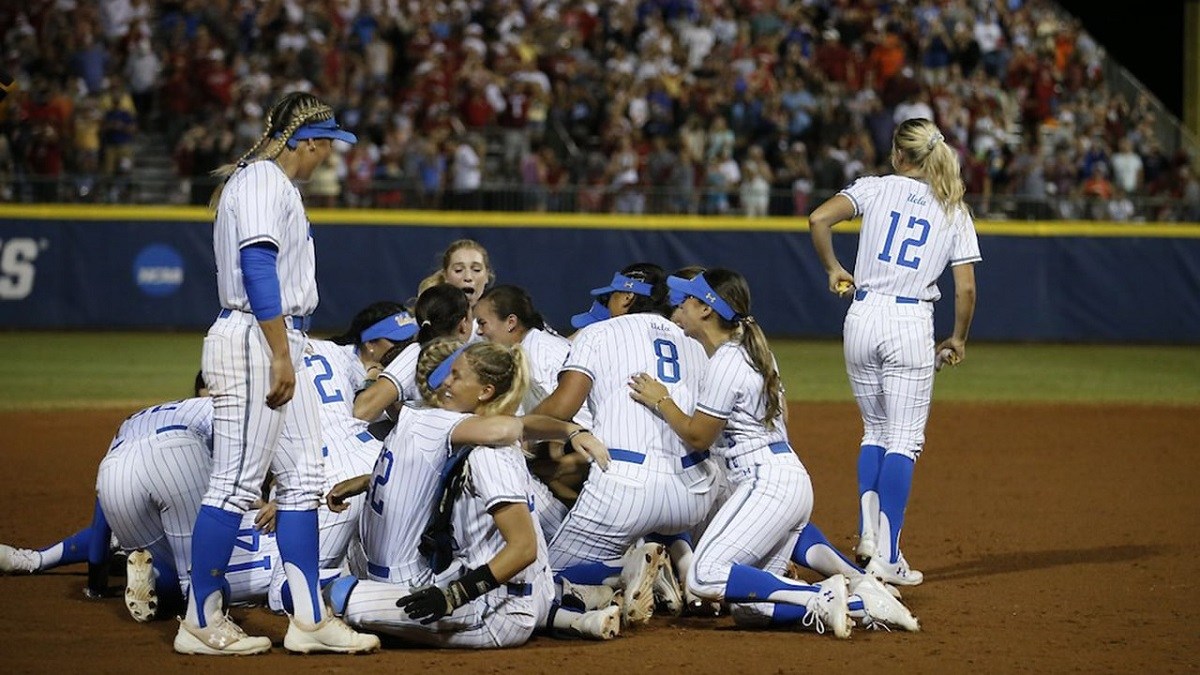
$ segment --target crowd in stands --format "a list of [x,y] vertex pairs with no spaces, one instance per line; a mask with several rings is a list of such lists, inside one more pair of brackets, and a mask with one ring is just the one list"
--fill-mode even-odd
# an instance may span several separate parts
[[932,117],[961,156],[970,202],[980,216],[1200,221],[1200,181],[1186,152],[1166,153],[1155,135],[1155,113],[1145,98],[1130,100],[1112,93],[1104,80],[1104,51],[1075,20],[1044,0],[358,0],[27,0],[0,8],[5,70],[18,80],[0,112],[0,200],[130,200],[136,135],[150,132],[166,139],[185,200],[205,204],[212,186],[207,173],[251,146],[261,133],[263,109],[281,92],[311,90],[335,105],[340,123],[359,134],[362,143],[340,149],[305,188],[317,205],[395,208],[464,208],[766,215],[800,214],[859,175],[888,172],[891,129],[908,117]]

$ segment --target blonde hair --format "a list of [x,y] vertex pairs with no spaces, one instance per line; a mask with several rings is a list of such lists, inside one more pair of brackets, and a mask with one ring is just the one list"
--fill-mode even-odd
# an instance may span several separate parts
[[971,213],[964,201],[965,187],[961,174],[957,153],[945,142],[945,137],[934,123],[927,119],[910,119],[903,122],[896,128],[893,138],[893,149],[908,164],[918,169],[922,176],[928,183],[935,197],[948,217],[952,219],[957,212]]
[[[478,342],[470,345],[462,353],[481,383],[493,386],[496,395],[475,409],[474,414],[484,416],[498,414],[514,414],[529,387],[530,379],[527,361],[523,351],[519,346],[509,347],[490,342]],[[460,341],[449,338],[436,338],[422,347],[416,369],[417,384],[424,401],[430,405],[441,407],[441,401],[428,383],[428,376],[442,363],[464,344]]]
[[728,320],[714,313],[721,325],[732,330],[731,340],[745,349],[750,365],[763,377],[763,393],[765,401],[765,415],[761,421],[767,429],[773,429],[777,420],[782,419],[783,413],[782,381],[767,339],[751,313],[750,290],[744,277],[736,271],[716,267],[702,272],[703,278],[709,285],[729,306],[735,313],[734,320]]
[[254,161],[275,159],[281,154],[297,130],[305,124],[333,119],[334,113],[332,108],[313,95],[303,92],[292,92],[283,96],[268,110],[264,122],[264,132],[255,145],[235,161],[215,169],[210,175],[221,179],[210,198],[209,207],[215,210],[228,178],[237,170]]
[[443,251],[439,270],[425,279],[424,283],[436,278],[440,282],[445,282],[445,272],[449,268],[451,257],[458,251],[464,249],[474,249],[480,253],[488,274],[487,286],[493,285],[496,277],[494,269],[491,264],[489,255],[485,247],[476,240],[463,238],[454,241]]

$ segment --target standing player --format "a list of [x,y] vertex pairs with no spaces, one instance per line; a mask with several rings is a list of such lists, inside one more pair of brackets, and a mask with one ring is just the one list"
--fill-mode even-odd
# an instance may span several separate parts
[[664,421],[632,400],[627,393],[627,382],[632,372],[655,371],[681,406],[690,410],[707,362],[702,347],[666,318],[670,313],[663,269],[651,263],[637,263],[622,270],[609,286],[592,291],[594,296],[605,297],[613,318],[587,326],[574,336],[571,352],[563,366],[558,386],[534,411],[569,421],[586,402],[594,416],[596,434],[609,445],[612,463],[606,472],[593,467],[575,504],[549,545],[552,568],[574,583],[599,584],[611,575],[606,570],[618,571],[625,586],[624,618],[635,623],[648,620],[654,610],[653,584],[667,558],[663,544],[647,543],[625,559],[625,551],[640,539],[652,534],[674,535],[692,529],[708,512],[714,474],[705,452],[690,452]]
[[379,648],[377,637],[355,633],[336,617],[328,616],[318,588],[318,513],[323,477],[317,391],[305,378],[297,387],[297,375],[303,366],[309,318],[318,301],[311,230],[295,180],[306,180],[331,153],[333,139],[354,143],[357,137],[338,128],[331,107],[310,94],[295,92],[283,96],[268,112],[262,139],[235,164],[217,171],[225,180],[214,193],[214,244],[221,309],[204,342],[201,365],[214,401],[214,463],[209,485],[194,526],[191,568],[194,574],[187,610],[174,641],[175,651],[186,654],[229,655],[264,653],[272,648],[269,637],[250,637],[224,613],[226,569],[243,514],[254,503],[269,467],[276,480],[277,539],[295,610],[283,643],[289,651],[305,653],[314,651],[361,652]]
[[[751,313],[749,287],[738,272],[716,268],[687,279],[668,277],[668,287],[684,297],[673,317],[689,336],[698,340],[710,357],[692,416],[675,405],[665,385],[646,373],[634,374],[629,384],[634,399],[657,412],[692,449],[711,449],[724,466],[731,493],[702,534],[685,582],[692,593],[707,600],[741,602],[734,619],[777,624],[805,623],[823,631],[827,624],[841,639],[850,636],[845,578],[837,574],[816,585],[793,582],[783,576],[796,544],[811,515],[813,496],[809,474],[788,442],[785,397],[777,365],[766,338]],[[866,619],[862,600],[869,597],[876,602],[869,609],[892,611],[879,619],[916,623],[872,576],[858,575],[852,607]]]
[[[917,118],[900,124],[894,132],[891,159],[896,175],[861,178],[818,207],[809,218],[814,247],[827,272],[829,289],[841,296],[853,291],[854,299],[844,322],[844,344],[847,372],[863,421],[864,431],[859,454],[860,536],[857,552],[861,559],[869,558],[868,570],[890,584],[919,585],[924,575],[910,567],[899,549],[899,540],[916,460],[922,451],[930,404],[936,360],[943,359],[953,365],[962,361],[975,305],[974,266],[981,258],[972,216],[963,201],[964,189],[956,154],[933,122]],[[952,267],[955,290],[955,323],[952,336],[934,346],[933,303],[941,297],[937,282],[947,265]],[[838,262],[832,245],[831,226],[861,215],[862,219],[854,276]]]

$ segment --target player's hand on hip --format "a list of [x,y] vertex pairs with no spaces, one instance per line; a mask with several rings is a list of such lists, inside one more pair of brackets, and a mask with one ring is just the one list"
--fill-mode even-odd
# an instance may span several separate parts
[[828,287],[830,291],[840,297],[844,297],[853,291],[854,287],[854,280],[852,275],[842,267],[840,266],[828,273]]
[[277,504],[274,500],[267,502],[263,502],[260,498],[255,505],[258,509],[258,513],[255,517],[254,522],[255,527],[260,531],[267,534],[272,533],[276,531],[276,520]]
[[266,396],[266,404],[273,409],[277,409],[291,400],[295,391],[296,380],[294,368],[291,361],[290,356],[272,358],[270,370],[271,374],[271,387]]
[[632,398],[642,404],[652,408],[670,393],[665,386],[652,377],[645,373],[637,373],[631,377],[629,384]]
[[606,470],[611,459],[608,448],[604,443],[597,438],[589,431],[585,431],[575,436],[572,442],[573,447],[587,456],[590,462],[594,462],[601,470]]
[[334,485],[327,494],[325,500],[328,507],[332,512],[341,513],[349,508],[348,500],[353,497],[366,492],[369,486],[371,478],[370,473],[342,481]]

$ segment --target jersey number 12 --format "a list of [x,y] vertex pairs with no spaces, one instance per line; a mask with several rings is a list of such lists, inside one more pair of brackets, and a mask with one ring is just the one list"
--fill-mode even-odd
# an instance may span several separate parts
[[[909,248],[917,249],[925,245],[929,235],[930,227],[930,221],[910,215],[906,228],[910,231],[919,230],[919,234],[915,234],[904,239],[900,246],[899,252],[895,264],[912,269],[917,269],[922,259],[915,255],[910,255]],[[878,259],[884,262],[892,262],[892,250],[897,230],[902,216],[899,212],[893,210],[883,249],[878,255]]]

